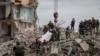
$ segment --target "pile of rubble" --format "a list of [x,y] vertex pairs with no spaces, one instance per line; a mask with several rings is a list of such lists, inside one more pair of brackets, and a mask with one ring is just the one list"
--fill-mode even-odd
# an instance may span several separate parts
[[93,38],[95,37],[86,36],[85,38],[80,38],[70,39],[65,42],[61,43],[61,47],[62,47],[60,52],[64,54],[62,55],[69,56],[100,56],[100,38],[95,38],[97,37]]
[[[100,56],[100,38],[93,35],[94,36],[90,36],[88,35],[84,37],[80,38],[79,39],[77,34],[73,34],[71,34],[75,36],[71,36],[71,38],[66,39],[62,39],[59,41],[51,42],[53,41],[49,42],[45,47],[44,45],[45,50],[43,54],[48,55],[46,56],[51,56],[57,54],[56,56]],[[34,42],[35,44],[35,39],[40,36],[39,29],[37,32],[36,29],[30,28],[28,29],[24,29],[26,30],[15,33],[15,35],[14,40],[9,41],[5,43],[2,43],[0,46],[0,56],[4,56],[8,55],[9,56],[13,56],[14,52],[13,54],[13,47],[15,46],[16,42],[17,41],[21,42],[27,49],[25,55],[28,56],[30,53],[32,49],[30,49],[30,45],[32,44],[33,49],[35,45]],[[36,35],[38,36],[35,36]]]
[[[31,44],[35,42],[35,38],[37,38],[33,35],[36,34],[40,33],[39,32],[35,32],[34,34],[34,29],[32,28],[27,28],[29,29],[24,29],[26,30],[22,31],[15,33],[15,36],[13,40],[3,43],[0,45],[0,56],[7,55],[12,56],[13,54],[13,48],[16,44],[17,41],[21,42],[21,44],[22,44],[27,48],[27,52],[26,55],[28,55],[30,51],[30,49],[29,48]],[[36,31],[36,30],[35,29],[35,31]]]
[[2,43],[0,46],[0,56],[12,55],[13,54],[13,50],[12,49],[15,44],[14,40],[10,41],[9,41],[5,43]]

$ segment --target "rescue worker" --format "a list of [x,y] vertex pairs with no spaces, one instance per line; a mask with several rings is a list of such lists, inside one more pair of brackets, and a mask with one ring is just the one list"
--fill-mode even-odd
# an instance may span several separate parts
[[18,43],[17,41],[16,46],[14,46],[13,50],[15,54],[15,56],[24,56],[24,52],[25,54],[24,49],[25,49],[23,45],[22,47],[19,41]]
[[69,36],[70,38],[70,32],[69,25],[65,30],[66,39],[68,39]]
[[95,26],[96,26],[94,17],[92,17],[92,27],[94,34],[95,32]]
[[99,20],[96,20],[96,29],[98,35],[99,29]]
[[52,36],[51,41],[56,41],[56,28],[53,28],[52,32]]
[[82,20],[79,25],[79,33],[81,36],[82,34],[84,38],[85,37],[84,34],[84,22]]
[[60,32],[59,28],[56,27],[55,36],[55,41],[60,41]]
[[92,31],[93,33],[92,28],[92,20],[89,20],[89,28],[90,36],[92,36]]
[[71,31],[74,31],[75,22],[75,18],[73,18],[71,22]]
[[36,55],[39,56],[40,56],[40,43],[39,39],[36,39]]
[[48,25],[44,25],[43,32],[44,35],[49,29]]
[[54,28],[54,24],[50,21],[48,24],[49,28],[52,29]]
[[87,34],[88,31],[88,20],[85,19],[84,22],[84,29]]

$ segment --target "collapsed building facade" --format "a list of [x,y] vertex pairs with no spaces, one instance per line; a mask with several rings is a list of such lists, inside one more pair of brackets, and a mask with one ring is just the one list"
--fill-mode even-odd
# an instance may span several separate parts
[[34,28],[36,24],[37,16],[36,9],[38,5],[38,4],[37,0],[0,0],[0,37],[6,36],[13,37],[15,36],[13,35],[17,32],[19,32],[25,30],[27,28],[33,27]]

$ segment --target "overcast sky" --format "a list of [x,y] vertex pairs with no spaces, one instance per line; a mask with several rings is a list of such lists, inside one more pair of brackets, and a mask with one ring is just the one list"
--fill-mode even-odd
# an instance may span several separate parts
[[[74,17],[76,21],[76,25],[75,26],[77,27],[75,27],[77,30],[79,22],[80,21],[84,19],[91,19],[89,18],[93,17],[100,20],[100,0],[59,0],[59,3],[58,8],[59,6],[58,11],[59,15],[58,19],[59,21],[64,20],[66,23],[60,26],[64,27],[68,27],[66,26],[70,25],[70,22],[72,19]],[[38,0],[39,4],[37,11],[39,20],[38,24],[41,26],[47,24],[50,20],[53,21],[54,19],[53,15],[54,11],[54,0]]]

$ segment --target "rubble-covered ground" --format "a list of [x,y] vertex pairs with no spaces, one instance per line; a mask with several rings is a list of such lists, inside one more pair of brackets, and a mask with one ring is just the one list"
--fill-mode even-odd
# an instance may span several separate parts
[[[100,34],[99,32],[98,37],[94,32],[92,36],[91,36],[87,33],[85,37],[82,37],[82,35],[80,39],[78,33],[73,32],[72,34],[71,32],[71,36],[67,39],[66,39],[64,30],[61,30],[61,34],[60,41],[51,41],[46,45],[41,46],[41,54],[38,55],[43,56],[100,56]],[[15,36],[14,40],[9,41],[1,44],[0,47],[0,56],[14,56],[14,51],[13,53],[12,49],[14,46],[17,40],[19,40],[22,44],[23,42],[23,45],[28,49],[24,51],[26,52],[25,55],[26,56],[36,56],[35,41],[35,40],[37,37],[41,37],[42,32],[40,31],[39,30],[34,33],[34,29],[33,31],[28,30],[24,30],[26,31],[16,33]]]

